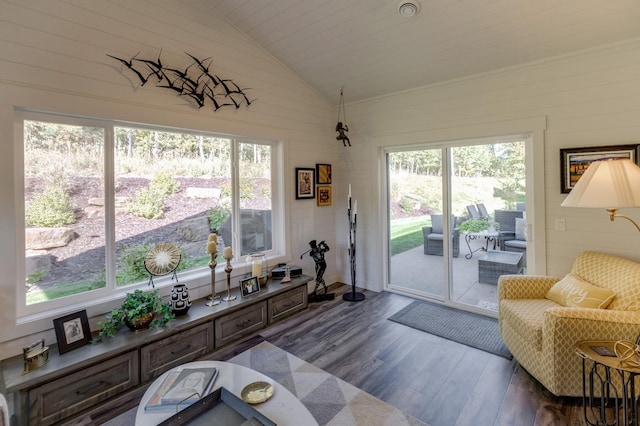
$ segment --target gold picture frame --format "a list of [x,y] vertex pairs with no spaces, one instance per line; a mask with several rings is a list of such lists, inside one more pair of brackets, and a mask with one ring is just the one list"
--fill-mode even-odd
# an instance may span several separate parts
[[317,206],[330,206],[332,203],[332,188],[329,186],[317,186],[316,190],[317,194],[316,193],[317,199]]
[[332,182],[331,168],[331,164],[316,164],[316,168],[317,184],[331,184]]

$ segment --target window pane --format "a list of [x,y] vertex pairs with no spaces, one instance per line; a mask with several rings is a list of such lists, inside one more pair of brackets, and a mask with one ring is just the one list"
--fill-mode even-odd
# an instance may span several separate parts
[[240,216],[241,256],[254,252],[272,250],[272,215],[271,146],[249,143],[240,143],[238,151],[239,161],[239,178]]
[[177,272],[207,265],[209,258],[206,252],[207,239],[211,228],[220,228],[231,215],[231,166],[230,153],[231,141],[227,139],[180,133],[132,128],[116,128],[115,178],[116,212],[115,226],[116,246],[117,284],[121,286],[150,279],[144,264],[145,254],[157,243],[171,243],[177,246],[181,254],[181,260]]
[[103,165],[104,161],[104,130],[99,128],[65,125],[32,121],[24,121],[24,170],[26,277],[26,301],[27,305],[99,288],[105,287],[105,225]]

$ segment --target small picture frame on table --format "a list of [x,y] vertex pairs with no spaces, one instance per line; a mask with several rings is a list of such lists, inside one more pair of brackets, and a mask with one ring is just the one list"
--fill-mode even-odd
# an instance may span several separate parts
[[640,145],[636,144],[628,145],[606,146],[580,148],[574,148],[560,149],[561,177],[561,193],[569,193],[592,162],[603,160],[618,159],[629,159],[638,165],[638,154]]
[[296,199],[311,199],[315,198],[315,170],[312,168],[296,168]]
[[330,206],[332,202],[332,194],[331,187],[329,186],[317,186],[317,205],[320,206]]
[[316,168],[317,184],[332,184],[331,168],[331,164],[316,164]]
[[53,320],[56,337],[58,345],[59,353],[63,354],[83,346],[91,342],[91,333],[88,321],[86,310],[82,310]]
[[247,297],[259,293],[261,289],[258,281],[258,277],[254,276],[241,280],[240,285],[241,293],[242,297]]

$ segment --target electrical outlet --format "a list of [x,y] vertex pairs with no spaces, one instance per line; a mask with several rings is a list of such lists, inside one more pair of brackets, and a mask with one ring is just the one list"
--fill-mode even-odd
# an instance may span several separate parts
[[555,230],[558,231],[566,231],[566,226],[565,219],[563,218],[556,218],[555,221]]

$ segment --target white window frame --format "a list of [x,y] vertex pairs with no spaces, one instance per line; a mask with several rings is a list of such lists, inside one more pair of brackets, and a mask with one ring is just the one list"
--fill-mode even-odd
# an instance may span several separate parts
[[[283,145],[280,141],[162,126],[103,119],[79,117],[59,114],[21,110],[16,112],[16,176],[15,201],[17,222],[16,227],[16,247],[18,253],[16,267],[17,284],[16,289],[16,303],[18,323],[25,323],[76,310],[89,309],[89,315],[98,312],[106,312],[114,307],[114,301],[137,288],[148,289],[146,281],[121,287],[117,286],[114,275],[116,260],[115,246],[114,173],[114,129],[118,127],[127,127],[224,138],[231,140],[231,152],[237,152],[237,146],[241,143],[253,143],[271,146],[272,218],[272,249],[265,252],[267,259],[276,262],[286,257],[286,227],[277,226],[285,222],[284,183],[283,174],[279,172],[283,167]],[[105,186],[105,227],[110,230],[105,236],[107,286],[103,288],[30,305],[26,305],[25,236],[24,161],[24,121],[40,121],[68,125],[104,128],[105,158],[104,172]],[[232,181],[232,247],[240,247],[241,236],[238,231],[239,216],[239,177],[238,156],[232,155],[231,177]],[[208,267],[201,267],[180,273],[180,282],[188,285],[189,289],[198,295],[197,289],[202,287],[204,292],[210,291],[210,271]],[[167,295],[174,283],[170,276],[154,278],[155,287],[160,289],[160,295]],[[245,259],[239,257],[239,252],[233,260],[234,267],[232,277],[238,277],[246,271]],[[219,262],[216,272],[216,282],[226,281],[224,266]]]

